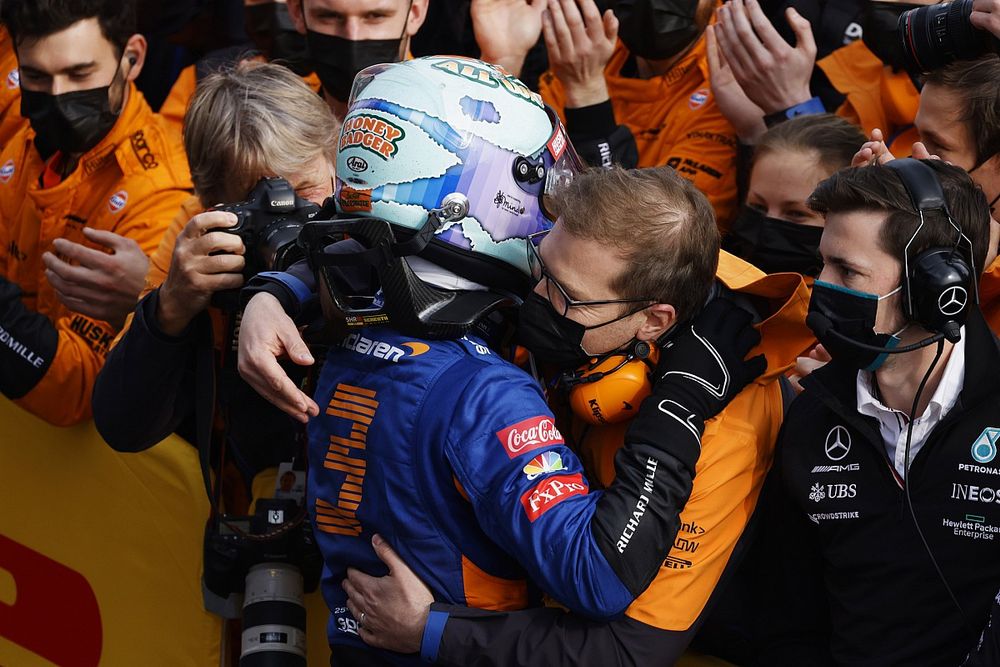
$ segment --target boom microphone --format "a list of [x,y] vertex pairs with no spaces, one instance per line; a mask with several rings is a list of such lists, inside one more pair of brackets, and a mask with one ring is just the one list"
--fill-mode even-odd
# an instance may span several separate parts
[[910,352],[928,346],[944,339],[946,334],[938,333],[912,344],[891,349],[867,344],[849,337],[834,329],[832,321],[827,317],[816,311],[807,314],[806,323],[820,339],[828,333],[845,342],[860,349],[873,352],[889,354],[897,354]]

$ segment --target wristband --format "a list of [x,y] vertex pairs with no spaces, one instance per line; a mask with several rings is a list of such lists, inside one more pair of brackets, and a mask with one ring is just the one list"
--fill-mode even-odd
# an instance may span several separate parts
[[768,128],[790,119],[803,115],[811,115],[825,113],[826,109],[819,97],[814,97],[806,101],[777,112],[769,114],[764,117],[764,122]]

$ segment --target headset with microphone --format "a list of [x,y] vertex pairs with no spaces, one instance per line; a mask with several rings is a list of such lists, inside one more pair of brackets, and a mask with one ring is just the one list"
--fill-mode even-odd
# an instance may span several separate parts
[[[971,241],[953,220],[937,175],[932,168],[916,159],[906,158],[887,162],[883,167],[894,171],[903,184],[920,219],[919,223],[904,248],[902,298],[903,313],[907,320],[918,324],[933,334],[913,344],[892,348],[873,346],[849,337],[836,330],[828,317],[815,311],[808,314],[806,322],[820,338],[828,334],[860,349],[885,354],[898,354],[911,352],[943,340],[955,343],[961,338],[961,329],[968,317],[970,301],[979,304],[978,287]],[[911,258],[910,248],[924,227],[926,212],[941,212],[956,232],[954,246],[927,248]],[[963,245],[967,256],[962,256]]]

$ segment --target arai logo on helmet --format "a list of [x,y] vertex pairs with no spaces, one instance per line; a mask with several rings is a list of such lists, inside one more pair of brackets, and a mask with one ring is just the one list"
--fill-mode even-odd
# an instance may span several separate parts
[[346,159],[346,164],[348,168],[355,172],[363,172],[368,170],[368,163],[363,158],[356,156],[351,156]]
[[405,136],[403,129],[388,121],[376,116],[365,114],[358,114],[347,119],[344,123],[340,139],[340,150],[353,147],[359,147],[369,151],[386,161],[398,152],[398,144]]
[[707,102],[709,94],[708,89],[700,89],[691,94],[689,101],[689,107],[693,110],[699,109]]

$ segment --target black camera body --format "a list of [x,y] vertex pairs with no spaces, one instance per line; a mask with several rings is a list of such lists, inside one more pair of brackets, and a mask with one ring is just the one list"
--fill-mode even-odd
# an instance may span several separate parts
[[952,2],[924,6],[908,10],[899,16],[898,33],[908,66],[914,72],[928,72],[942,67],[955,60],[970,60],[989,53],[1000,53],[1000,41],[992,33],[974,27],[970,19],[974,0],[956,0]]
[[222,599],[230,599],[243,593],[247,575],[252,566],[264,563],[288,563],[302,571],[306,591],[316,590],[322,567],[322,558],[314,540],[310,523],[294,500],[288,499],[269,498],[257,500],[256,513],[250,516],[235,516],[223,515],[218,522],[210,521],[206,529],[204,545],[204,583],[207,590]]
[[214,229],[239,236],[244,244],[246,264],[243,273],[246,280],[263,271],[282,271],[304,257],[297,244],[299,229],[320,211],[320,207],[298,196],[289,182],[281,177],[265,177],[258,182],[244,202],[217,206],[212,210],[230,212],[237,216],[237,224],[231,227]]

